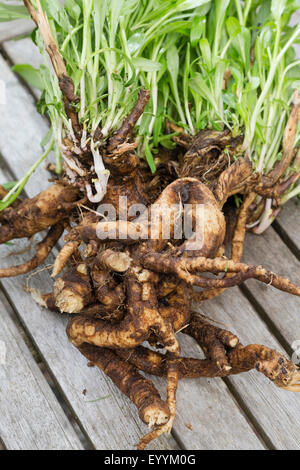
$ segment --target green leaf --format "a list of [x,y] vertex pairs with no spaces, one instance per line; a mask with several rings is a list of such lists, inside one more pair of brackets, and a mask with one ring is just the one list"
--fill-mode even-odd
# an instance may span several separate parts
[[259,77],[251,76],[248,83],[247,84],[245,88],[246,93],[247,92],[255,90],[259,87],[260,83],[260,81]]
[[67,13],[65,9],[58,0],[42,0],[43,9],[44,9],[49,17],[49,18],[53,18],[57,23],[60,26],[67,32],[71,31],[72,30],[72,26],[69,20],[68,14]]
[[145,72],[153,72],[160,71],[163,67],[161,63],[147,59],[143,57],[137,57],[132,60],[135,67],[138,68],[139,68]]
[[240,34],[241,30],[241,26],[237,18],[233,17],[229,17],[226,21],[226,27],[230,38],[233,38]]
[[145,154],[147,162],[153,174],[156,172],[156,167],[153,156],[151,152],[149,144],[148,139],[145,139],[144,145],[145,147]]
[[177,85],[179,70],[179,56],[178,51],[176,45],[173,45],[168,49],[167,54],[167,60],[168,70],[171,76],[172,82]]
[[214,102],[214,98],[213,97],[210,89],[207,85],[204,79],[200,73],[195,73],[193,78],[191,79],[189,84],[192,90],[193,90],[199,95],[206,100],[210,102]]
[[190,34],[190,39],[192,47],[195,47],[202,37],[204,35],[206,27],[206,17],[204,16],[195,16],[193,20],[192,29],[191,27]]
[[208,3],[210,3],[210,0],[180,0],[178,3],[178,9],[181,11],[183,11],[200,7]]
[[29,15],[27,10],[24,6],[10,5],[2,3],[0,3],[0,22],[7,22],[13,20],[15,20],[25,18],[29,18]]
[[8,191],[9,191],[18,183],[15,181],[11,182],[9,182],[2,184],[3,188]]
[[200,40],[200,47],[203,58],[206,65],[209,70],[212,68],[212,55],[210,45],[207,39],[208,38],[205,38]]
[[286,5],[287,1],[285,0],[272,0],[271,7],[271,11],[273,16],[276,21],[280,22],[282,16],[286,8]]
[[29,85],[34,87],[42,91],[44,90],[44,85],[43,81],[41,77],[40,70],[36,69],[30,65],[26,64],[17,64],[11,69],[23,78]]
[[121,14],[121,11],[123,7],[124,3],[125,0],[111,0],[108,2],[110,13],[110,26],[109,30],[110,42],[109,41],[110,47],[114,47],[115,45],[115,38],[117,31]]
[[81,9],[77,2],[74,0],[65,0],[65,8],[67,12],[76,22],[77,23],[80,17],[81,13]]
[[46,146],[50,141],[50,140],[53,135],[53,129],[52,131],[51,127],[44,137],[41,142],[41,146],[42,148]]

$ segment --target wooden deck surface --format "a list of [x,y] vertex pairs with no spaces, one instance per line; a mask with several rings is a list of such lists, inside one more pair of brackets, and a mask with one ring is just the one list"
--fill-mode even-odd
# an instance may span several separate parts
[[[87,368],[87,361],[68,343],[65,332],[67,318],[40,309],[24,290],[26,277],[1,280],[0,292],[0,449],[131,449],[148,429],[140,422],[135,408],[97,368]],[[252,372],[227,379],[200,379],[180,382],[178,394],[178,410],[172,435],[163,437],[151,444],[150,449],[282,449],[300,449],[300,395],[281,391],[261,375]],[[0,105],[0,183],[19,179],[41,153],[40,143],[48,129],[48,121],[37,113],[35,104],[38,94],[26,86],[10,69],[14,63],[39,63],[39,54],[28,38],[12,39],[29,31],[32,25],[28,22],[20,21],[10,25],[0,24],[0,80],[5,83],[7,103]],[[251,280],[245,286],[228,291],[216,300],[199,305],[199,309],[207,315],[226,324],[245,344],[257,342],[282,350],[290,357],[293,352],[293,344],[300,339],[300,303],[298,299]],[[248,236],[244,259],[248,262],[260,264],[262,259],[267,267],[300,282],[299,258],[300,252],[300,210],[292,200],[287,206],[271,229],[262,237]],[[28,242],[18,241],[11,247],[2,245],[0,252],[1,268],[9,265],[29,258],[29,253],[11,257],[10,252],[22,251]],[[39,168],[26,188],[27,196],[33,196],[48,185],[44,168]],[[52,282],[47,269],[29,279],[31,286],[46,292],[50,291]],[[182,335],[183,352],[195,356],[198,346]],[[158,379],[154,382],[163,392],[164,382]],[[1,361],[4,346],[6,350],[5,360]],[[50,256],[47,266],[54,262]]]

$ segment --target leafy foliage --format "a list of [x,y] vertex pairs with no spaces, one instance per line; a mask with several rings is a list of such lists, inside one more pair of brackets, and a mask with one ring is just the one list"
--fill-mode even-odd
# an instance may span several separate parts
[[[49,18],[53,33],[81,101],[79,115],[87,130],[93,133],[99,125],[105,137],[117,129],[135,103],[139,89],[143,87],[151,90],[151,99],[143,116],[139,121],[136,131],[140,145],[140,155],[146,157],[151,169],[155,172],[155,149],[159,144],[172,149],[172,136],[166,135],[166,119],[171,119],[191,134],[205,128],[230,128],[234,134],[245,135],[244,148],[258,170],[264,172],[271,169],[280,156],[280,148],[294,89],[299,88],[300,61],[295,59],[293,45],[300,40],[300,25],[289,26],[292,14],[300,8],[299,0],[178,0],[66,0],[63,7],[58,0],[42,0],[42,5]],[[57,81],[50,70],[39,32],[34,32],[33,39],[45,57],[45,65],[38,70],[23,65],[14,68],[22,77],[44,90],[39,110],[50,115],[59,163],[62,128],[72,132],[61,102],[61,95]],[[23,7],[8,7],[0,3],[0,20],[10,11],[12,15],[24,14]]]

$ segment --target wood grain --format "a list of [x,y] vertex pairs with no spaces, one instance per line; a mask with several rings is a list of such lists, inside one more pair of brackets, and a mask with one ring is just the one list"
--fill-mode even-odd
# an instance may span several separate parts
[[274,227],[276,231],[291,250],[300,260],[300,208],[298,200],[292,200],[287,203],[283,208],[279,216],[274,223]]
[[9,22],[5,23],[7,22],[0,23],[0,43],[1,43],[6,40],[8,40],[17,36],[20,36],[24,34],[29,34],[33,29],[33,25],[32,21],[28,20],[24,19],[26,20],[18,20]]
[[14,324],[6,307],[0,298],[0,413],[1,417],[0,424],[0,433],[1,439],[7,450],[59,450],[82,449],[82,445],[69,422],[56,398]]
[[[272,444],[274,448],[283,450],[290,449],[299,449],[300,445],[300,394],[287,392],[276,387],[262,375],[257,372],[253,372],[240,375],[229,379],[237,394],[241,399],[245,407],[251,414],[258,429],[262,429]],[[221,322],[238,336],[243,344],[263,344],[269,347],[282,351],[282,347],[248,301],[240,292],[238,288],[229,290],[213,301],[204,302],[201,306],[201,311],[209,317]],[[268,297],[272,297],[273,293],[269,292]],[[285,298],[284,294],[280,293],[281,296]]]

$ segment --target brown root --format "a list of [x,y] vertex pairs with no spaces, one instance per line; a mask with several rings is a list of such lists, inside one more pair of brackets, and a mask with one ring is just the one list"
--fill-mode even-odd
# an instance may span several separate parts
[[[299,380],[299,370],[294,363],[288,360],[280,353],[276,351],[260,345],[250,345],[246,347],[240,347],[229,353],[230,363],[239,368],[246,371],[254,369],[263,374],[273,382],[277,386],[281,388],[288,388],[296,384]],[[293,390],[297,392],[297,387]]]
[[[149,203],[149,196],[141,177],[139,173],[139,165],[140,165],[138,157],[131,158],[131,163],[126,154],[125,162],[127,168],[124,172],[124,176],[122,168],[122,175],[119,174],[119,168],[117,176],[112,175],[110,178],[106,194],[101,204],[103,205],[110,204],[115,208],[117,219],[124,219],[131,221],[136,218],[136,215],[130,213],[131,208],[138,204],[142,204],[147,207]],[[123,208],[120,204],[121,199],[124,207]]]
[[[220,377],[225,377],[255,370],[263,374],[277,386],[288,391],[299,392],[300,370],[282,354],[265,346],[255,344],[243,347],[240,343],[233,349],[229,348],[227,351],[227,358],[230,369],[220,369],[215,362],[207,359],[202,360],[198,359],[181,357],[174,359],[176,367],[179,372],[179,379],[185,379],[205,377],[209,378]],[[146,373],[160,377],[167,376],[168,370],[168,363],[166,356],[158,352],[147,349],[142,346],[134,350],[119,350],[115,352],[125,361],[128,362]]]
[[130,267],[132,261],[128,253],[124,252],[119,252],[111,250],[105,250],[98,255],[95,260],[95,264],[98,268],[110,271],[114,271],[120,273],[125,273]]
[[58,223],[51,228],[46,236],[43,241],[38,244],[36,248],[36,254],[32,259],[21,265],[8,268],[4,269],[0,269],[0,278],[13,277],[21,275],[26,274],[40,266],[47,258],[54,247],[62,235],[64,231],[64,223]]
[[91,362],[102,370],[127,397],[136,405],[140,419],[146,424],[151,427],[163,424],[169,420],[170,412],[167,405],[161,398],[157,390],[151,382],[138,373],[137,369],[121,359],[113,352],[107,349],[99,348],[86,344],[83,344],[78,348],[83,355]]
[[293,99],[293,103],[292,108],[288,122],[285,131],[283,141],[283,157],[280,161],[275,167],[268,175],[263,178],[263,188],[269,188],[274,186],[285,173],[289,167],[292,161],[294,153],[294,145],[297,128],[300,118],[300,95],[298,90],[295,90]]
[[[125,361],[128,362],[136,367],[140,370],[151,375],[162,377],[166,377],[168,372],[168,363],[166,359],[166,356],[156,351],[150,350],[141,346],[132,350],[117,350],[115,353]],[[222,370],[213,362],[207,359],[203,359],[185,358],[181,357],[176,359],[176,367],[179,372],[179,379],[187,379],[204,377],[211,378],[231,375],[233,373],[232,369],[227,371]]]
[[90,276],[86,264],[82,263],[66,272],[62,278],[57,279],[54,285],[54,294],[56,307],[63,313],[74,314],[79,313],[87,306],[93,302],[93,297]]
[[97,303],[87,306],[81,313],[82,316],[89,317],[110,322],[111,323],[117,323],[121,322],[124,318],[126,313],[125,310],[125,306],[123,305],[120,306],[115,310],[102,304]]
[[[148,247],[156,251],[161,251],[173,239],[177,240],[179,230],[182,238],[184,218],[192,221],[191,225],[197,228],[190,238],[183,243],[179,250],[186,251],[191,257],[196,254],[206,256],[213,256],[222,244],[225,236],[225,219],[211,191],[203,184],[193,178],[185,178],[177,180],[166,188],[156,202],[151,207],[132,222],[121,220],[114,222],[104,222],[85,224],[81,224],[74,229],[66,239],[70,241],[83,241],[88,243],[92,240],[104,242],[113,241],[120,241],[124,244],[136,244],[141,241],[148,240]],[[202,240],[198,243],[198,229],[204,228],[205,222],[205,228]],[[187,204],[188,210],[184,215],[183,204]],[[151,224],[148,223],[151,214]]]
[[[225,377],[255,369],[286,390],[300,391],[300,371],[279,353],[261,345],[242,346],[235,335],[210,323],[191,311],[192,299],[204,300],[220,294],[224,289],[240,284],[248,279],[255,279],[300,297],[300,287],[260,266],[253,266],[241,263],[249,209],[264,197],[272,197],[280,205],[280,194],[297,181],[300,174],[281,180],[294,155],[293,146],[296,123],[299,119],[300,103],[295,99],[284,142],[284,161],[265,178],[253,173],[252,164],[245,158],[239,158],[230,166],[233,157],[238,154],[241,138],[234,139],[229,131],[203,131],[192,140],[171,123],[168,130],[181,134],[173,138],[181,148],[157,155],[158,170],[154,178],[137,157],[134,127],[144,111],[150,96],[149,92],[141,90],[137,104],[116,133],[105,142],[99,128],[93,136],[87,135],[86,141],[101,139],[103,159],[111,175],[102,208],[92,204],[92,199],[85,205],[79,200],[81,188],[93,182],[95,174],[91,166],[91,144],[79,149],[80,157],[74,157],[73,172],[67,172],[74,182],[72,187],[61,182],[31,200],[20,201],[0,215],[0,244],[15,237],[29,237],[51,226],[46,240],[39,244],[36,257],[21,267],[0,270],[0,274],[11,275],[26,272],[42,262],[66,226],[69,232],[65,245],[55,261],[52,277],[60,274],[69,263],[70,269],[55,282],[53,293],[44,295],[33,289],[28,289],[40,305],[56,312],[78,314],[69,319],[67,334],[69,339],[91,363],[99,367],[137,407],[141,419],[154,429],[140,441],[138,448],[143,449],[151,441],[166,432],[171,432],[176,412],[176,393],[179,379],[202,377]],[[78,147],[81,134],[81,126],[74,106],[78,101],[72,81],[66,74],[65,65],[57,49],[51,47],[53,40],[47,18],[37,0],[37,11],[28,0],[27,5],[40,29],[58,77],[67,115],[72,122]],[[246,195],[233,235],[231,259],[225,259],[226,225],[223,206],[229,197],[238,193]],[[207,357],[203,360],[180,357],[180,345],[176,335],[181,331],[195,339]],[[163,401],[152,383],[140,375],[140,371],[167,378],[168,386],[167,404]],[[66,156],[72,157],[74,143],[65,137]],[[165,355],[141,346],[145,341],[156,350],[167,349]],[[113,206],[116,219],[104,207],[109,204]],[[198,294],[193,293],[193,285],[206,290]],[[127,198],[125,206],[119,205],[119,197]],[[186,222],[193,233],[186,235]],[[212,274],[223,277],[213,278],[206,275]],[[5,191],[0,187],[1,197]],[[184,156],[182,148],[188,150]]]
[[163,297],[159,300],[159,310],[160,314],[164,320],[168,321],[172,326],[175,332],[178,332],[184,329],[188,324],[190,320],[190,290],[187,286],[182,283],[176,286],[176,290]]
[[146,90],[142,89],[139,94],[138,101],[131,113],[125,120],[121,127],[114,135],[109,141],[107,148],[108,152],[112,154],[117,150],[119,146],[123,144],[126,140],[128,136],[130,136],[138,120],[143,113],[148,102],[150,97],[150,92]]
[[213,152],[221,153],[225,148],[231,144],[233,140],[231,134],[228,130],[220,132],[209,130],[203,130],[196,135],[191,144],[188,151],[185,155],[183,165],[181,171],[181,176],[185,177],[193,175],[199,177],[203,174],[203,161],[205,158],[209,160],[206,164],[207,168],[211,167],[211,162],[214,158]]
[[73,126],[74,132],[79,136],[81,132],[81,127],[77,113],[75,112],[74,103],[78,103],[79,99],[74,93],[74,85],[72,81],[68,76],[66,66],[53,37],[47,16],[44,12],[41,5],[40,0],[36,0],[37,10],[32,4],[31,0],[24,0],[24,3],[31,16],[31,17],[38,27],[44,42],[46,50],[49,56],[55,72],[58,78],[61,91],[62,91],[66,114],[71,121]]
[[[250,193],[246,198],[239,212],[238,218],[233,237],[232,242],[231,257],[232,261],[236,262],[240,262],[242,260],[244,248],[244,244],[246,235],[246,228],[247,220],[249,209],[251,205],[254,201],[256,197],[256,193]],[[211,290],[204,291],[200,293],[194,294],[194,300],[199,302],[200,301],[209,300],[215,298],[225,291],[225,289],[217,289]],[[228,275],[225,277],[232,277],[232,275]]]
[[183,332],[193,337],[197,341],[204,352],[207,358],[217,365],[218,368],[222,371],[230,371],[232,367],[229,364],[227,353],[227,348],[235,349],[239,343],[239,339],[235,335],[228,331],[219,328],[200,318],[201,317],[194,314],[188,327]]
[[60,184],[56,184],[32,199],[27,199],[20,204],[17,208],[11,210],[9,219],[5,224],[0,226],[0,244],[15,238],[29,238],[33,235],[50,227],[55,225],[62,220],[69,218],[71,213],[78,204],[77,200],[79,194],[79,190],[71,186],[67,186]]
[[113,349],[124,348],[122,349],[134,348],[138,346],[148,339],[150,335],[154,332],[165,347],[171,352],[179,354],[180,348],[175,336],[171,325],[164,321],[159,312],[154,288],[151,283],[140,284],[131,272],[127,277],[126,281],[128,309],[128,314],[120,324],[116,325],[111,325],[99,320],[87,318],[80,316],[70,321],[67,330],[69,340],[77,347],[85,342],[100,347],[105,347]]
[[118,310],[123,306],[125,299],[125,291],[123,283],[117,284],[117,283],[109,272],[100,270],[94,266],[91,272],[91,276],[93,284],[94,293],[96,298],[100,303],[106,307],[107,311],[114,312]]
[[60,252],[55,261],[51,277],[55,277],[63,271],[72,255],[77,252],[80,244],[81,243],[72,241],[73,242],[70,242],[66,243]]
[[223,207],[228,198],[234,195],[239,193],[243,194],[245,193],[249,193],[249,189],[257,183],[260,177],[253,173],[253,168],[251,163],[248,159],[244,158],[239,158],[228,168],[221,174],[219,178],[216,186],[213,192],[218,202],[220,207]]
[[112,241],[120,241],[124,244],[133,244],[148,238],[148,229],[143,225],[120,220],[116,222],[102,222],[79,225],[73,229],[67,237],[67,241],[76,241],[88,243],[95,241],[103,244]]
[[147,445],[154,440],[160,436],[166,433],[170,434],[173,427],[176,414],[176,394],[178,386],[179,378],[179,373],[175,362],[168,361],[167,384],[167,404],[170,411],[170,417],[167,423],[160,426],[142,438],[137,446],[137,450],[144,450]]
[[[156,272],[161,272],[165,274],[177,274],[177,276],[188,284],[204,288],[225,287],[232,287],[240,284],[248,279],[256,279],[266,284],[271,285],[276,288],[294,295],[300,296],[300,286],[294,284],[289,280],[265,269],[261,266],[253,266],[242,263],[236,263],[233,261],[221,258],[211,259],[200,257],[196,257],[191,259],[183,257],[177,258],[159,254],[149,254],[144,257],[143,264],[146,268],[151,269]],[[234,277],[225,279],[207,279],[197,275],[191,275],[195,272],[207,272],[216,274],[225,273],[237,273]]]

